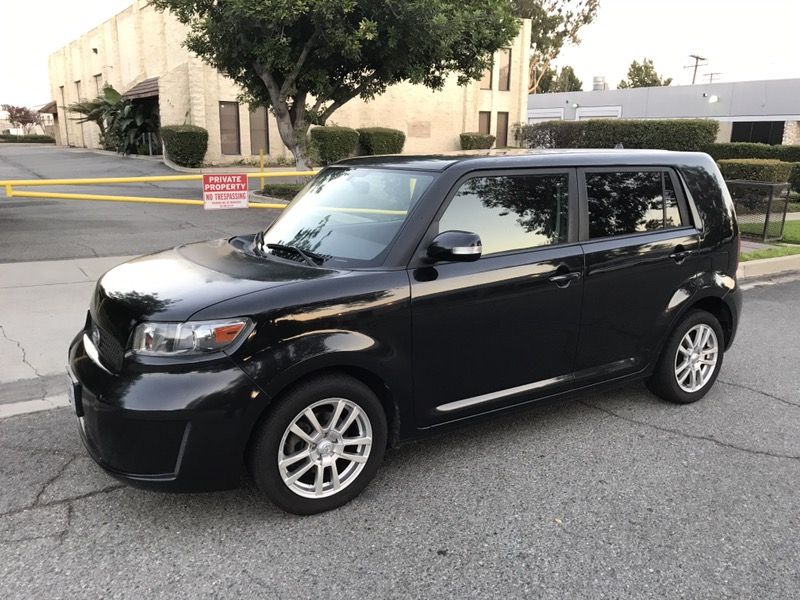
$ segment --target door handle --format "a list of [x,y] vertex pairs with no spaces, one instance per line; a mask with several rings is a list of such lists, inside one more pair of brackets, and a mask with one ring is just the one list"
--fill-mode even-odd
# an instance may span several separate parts
[[680,246],[676,247],[676,251],[669,255],[677,264],[681,264],[686,258],[692,254],[692,250],[685,250]]
[[568,287],[571,282],[580,278],[582,273],[578,272],[570,272],[551,276],[549,279],[550,282],[554,283],[560,287],[564,288]]

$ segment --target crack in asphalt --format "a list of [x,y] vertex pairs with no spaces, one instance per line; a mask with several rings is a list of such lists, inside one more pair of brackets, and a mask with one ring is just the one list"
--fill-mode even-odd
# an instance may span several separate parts
[[30,506],[31,509],[41,504],[41,499],[44,493],[50,485],[51,485],[62,476],[70,465],[74,463],[78,456],[72,456],[62,464],[62,465],[55,474],[44,482],[38,493],[37,493],[33,502]]
[[[9,544],[15,544],[49,538],[56,538],[62,544],[73,524],[74,509],[73,502],[86,499],[116,491],[126,486],[121,483],[115,483],[100,489],[75,496],[50,502],[38,502],[38,499],[42,492],[37,496],[37,501],[28,506],[1,513],[0,514],[0,519],[21,514],[27,511],[66,505],[66,523],[60,530],[49,534],[37,536],[30,536],[15,538],[0,539],[0,545]],[[63,468],[60,473],[63,474]]]
[[589,408],[594,409],[621,420],[685,438],[690,439],[709,442],[719,446],[753,455],[765,456],[773,458],[800,460],[800,456],[753,449],[722,441],[712,437],[687,433],[679,430],[649,423],[630,417],[624,416],[611,410],[579,400],[577,402]]
[[796,403],[766,392],[745,385],[727,381],[723,381],[718,379],[717,382],[720,383],[745,390],[750,391],[769,398],[794,407],[800,408],[800,403]]
[[22,363],[29,367],[34,373],[38,377],[43,377],[43,375],[39,372],[37,368],[32,365],[29,361],[27,357],[27,353],[25,349],[20,342],[8,336],[3,325],[0,325],[0,335],[5,339],[13,344],[17,346],[21,353],[22,357]]

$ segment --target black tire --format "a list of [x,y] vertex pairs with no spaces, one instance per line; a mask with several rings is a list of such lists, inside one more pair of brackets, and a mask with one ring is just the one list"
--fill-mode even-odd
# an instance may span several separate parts
[[[724,353],[724,333],[718,320],[714,315],[704,310],[697,309],[690,311],[675,328],[666,342],[653,374],[647,381],[647,386],[654,394],[667,401],[679,404],[688,404],[701,400],[712,387],[722,366]],[[718,344],[717,361],[711,376],[702,388],[693,392],[688,392],[680,387],[675,372],[678,347],[686,333],[692,328],[701,324],[705,324],[712,328],[716,336]]]
[[[248,455],[248,468],[258,488],[278,507],[288,512],[300,515],[308,515],[335,509],[347,503],[361,493],[375,475],[383,459],[387,443],[387,419],[381,403],[368,386],[353,378],[343,375],[334,374],[321,376],[299,384],[284,394],[262,419],[254,432]],[[372,432],[372,442],[366,462],[354,478],[339,491],[325,497],[317,498],[305,497],[294,491],[283,480],[278,465],[280,447],[284,434],[298,415],[318,401],[341,398],[353,403],[367,415]],[[326,475],[333,478],[329,467]]]

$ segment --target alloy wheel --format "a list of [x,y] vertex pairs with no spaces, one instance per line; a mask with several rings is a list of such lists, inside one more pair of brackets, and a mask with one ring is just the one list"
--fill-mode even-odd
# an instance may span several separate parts
[[366,412],[353,402],[343,398],[328,398],[312,404],[297,415],[286,429],[281,440],[278,453],[278,466],[280,475],[285,485],[293,492],[303,497],[317,499],[334,495],[355,481],[368,461],[372,444],[372,427]]
[[689,393],[693,393],[699,391],[709,382],[713,375],[717,365],[719,354],[719,345],[716,333],[713,328],[706,324],[701,323],[690,328],[682,338],[677,350],[674,365],[674,371],[677,383],[682,390]]

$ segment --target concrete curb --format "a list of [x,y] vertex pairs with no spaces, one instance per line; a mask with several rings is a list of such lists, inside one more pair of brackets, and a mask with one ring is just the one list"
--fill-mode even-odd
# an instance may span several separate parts
[[800,255],[792,255],[788,256],[757,260],[740,263],[737,273],[737,278],[741,281],[789,272],[800,272]]
[[[243,165],[193,168],[180,166],[167,158],[166,154],[162,154],[162,161],[165,166],[179,173],[194,174],[227,173],[252,173],[260,171],[259,167],[255,166]],[[265,172],[279,172],[293,169],[295,167],[288,166],[284,167],[265,167]]]

